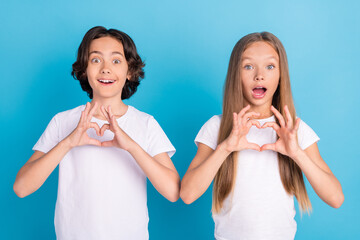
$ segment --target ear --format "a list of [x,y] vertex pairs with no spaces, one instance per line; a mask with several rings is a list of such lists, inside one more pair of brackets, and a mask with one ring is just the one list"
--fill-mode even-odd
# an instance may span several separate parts
[[130,71],[128,71],[127,74],[126,79],[130,81],[131,81],[131,79],[132,75]]
[[86,69],[83,73],[82,72],[80,77],[83,79],[87,79],[87,74]]

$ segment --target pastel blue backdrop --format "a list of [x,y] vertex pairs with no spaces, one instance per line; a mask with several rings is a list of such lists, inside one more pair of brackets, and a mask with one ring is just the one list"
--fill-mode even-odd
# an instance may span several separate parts
[[[146,62],[146,76],[135,95],[127,103],[155,116],[178,150],[172,159],[182,177],[196,152],[193,141],[202,124],[213,115],[221,113],[222,89],[232,48],[242,36],[255,31],[270,31],[280,38],[287,51],[294,98],[299,116],[313,128],[320,137],[319,147],[323,157],[340,181],[345,195],[345,203],[338,209],[333,209],[324,203],[307,183],[308,190],[313,206],[313,212],[310,217],[305,215],[301,218],[299,212],[296,216],[298,227],[296,239],[360,239],[359,224],[360,181],[359,128],[360,83],[359,78],[360,34],[359,1],[354,1],[211,1],[92,1],[2,1],[0,5],[1,36],[0,41],[1,80],[0,97],[1,128],[0,213],[0,239],[55,239],[53,220],[57,189],[57,169],[37,192],[23,199],[18,198],[13,192],[12,187],[17,172],[32,154],[32,148],[53,116],[58,112],[73,108],[89,100],[77,81],[70,76],[71,66],[75,59],[77,49],[85,32],[92,27],[98,25],[123,30],[133,38],[142,57]],[[151,239],[213,239],[214,224],[211,215],[211,187],[204,195],[191,205],[185,205],[180,199],[175,203],[168,202],[148,184],[149,230]]]

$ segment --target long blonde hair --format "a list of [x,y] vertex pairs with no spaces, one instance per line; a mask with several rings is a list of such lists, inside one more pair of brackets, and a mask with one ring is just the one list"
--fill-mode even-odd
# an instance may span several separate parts
[[[263,32],[259,33],[253,33],[245,36],[238,41],[233,50],[231,55],[224,89],[223,104],[223,111],[218,139],[219,144],[228,137],[232,129],[233,117],[233,112],[237,113],[244,107],[244,98],[243,94],[240,74],[241,68],[240,66],[243,52],[254,42],[263,41],[269,44],[275,49],[279,56],[280,70],[280,77],[278,87],[273,96],[272,104],[284,116],[284,106],[287,105],[295,123],[296,114],[291,89],[287,58],[285,50],[282,44],[278,38],[269,32]],[[303,178],[302,172],[298,165],[289,157],[278,153],[279,170],[282,183],[287,193],[295,195],[298,201],[301,211],[309,212],[311,209],[311,204],[307,194]],[[219,213],[225,199],[233,190],[236,174],[236,166],[237,152],[234,152],[228,156],[219,169],[215,177],[213,187],[213,201],[212,212]]]

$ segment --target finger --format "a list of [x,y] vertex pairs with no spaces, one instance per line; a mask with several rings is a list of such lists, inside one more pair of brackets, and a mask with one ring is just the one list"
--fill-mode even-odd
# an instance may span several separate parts
[[114,145],[113,141],[105,141],[101,143],[101,146],[104,147],[113,147]]
[[111,119],[113,115],[112,110],[110,105],[109,104],[107,111],[109,114],[109,116]]
[[275,144],[265,144],[261,147],[261,151],[268,150],[276,151]]
[[258,128],[261,128],[261,126],[259,122],[255,120],[249,120],[246,125],[247,128],[249,128],[254,125],[255,126]]
[[279,132],[280,128],[278,124],[274,122],[269,122],[265,123],[262,127],[263,128],[271,127],[272,128],[276,131],[277,135],[279,135]]
[[88,101],[85,106],[84,112],[85,114],[85,116],[87,116],[90,110],[90,104]]
[[94,128],[96,131],[96,133],[99,137],[100,135],[100,129],[97,123],[91,122],[89,124],[89,128]]
[[90,121],[92,119],[93,115],[95,112],[97,108],[97,102],[94,102],[94,104],[90,111],[89,112],[89,113],[87,117],[87,121]]
[[110,129],[110,125],[109,124],[105,124],[101,127],[100,132],[100,136],[103,136],[105,131]]
[[108,107],[108,111],[111,122],[111,123],[115,128],[119,128],[117,121],[115,117],[115,115],[113,115],[112,109],[110,105]]
[[89,140],[88,144],[92,145],[101,146],[102,144],[100,141],[92,138],[89,138]]
[[100,106],[102,107],[100,108],[104,116],[107,120],[110,124],[110,119],[108,114],[104,106]]
[[282,115],[281,114],[275,107],[271,106],[271,111],[272,111],[279,121],[281,127],[286,127],[285,125],[285,121]]
[[120,127],[119,126],[115,116],[113,115],[111,118],[111,124],[116,132],[118,131]]
[[82,110],[79,122],[79,124],[82,124],[84,122],[85,116],[85,112],[83,111]]
[[238,115],[235,113],[233,113],[233,131],[237,131],[238,129]]
[[248,118],[259,116],[260,114],[261,113],[253,112],[249,112],[247,113],[243,116],[243,117],[241,121],[242,125],[246,125],[246,122],[250,119]]
[[298,131],[301,120],[300,118],[297,118],[295,122],[294,130],[297,132]]
[[289,110],[287,105],[285,105],[284,110],[285,110],[285,114],[287,121],[286,125],[288,128],[292,128],[293,126],[293,121]]
[[254,143],[248,143],[247,145],[247,149],[252,149],[258,151],[262,150],[261,149],[260,146]]
[[250,109],[250,105],[248,105],[240,111],[238,115],[238,117],[242,118],[243,116],[246,112],[247,111]]

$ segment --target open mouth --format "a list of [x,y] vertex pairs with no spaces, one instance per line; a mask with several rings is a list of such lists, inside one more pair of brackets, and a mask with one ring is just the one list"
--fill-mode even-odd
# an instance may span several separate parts
[[101,84],[110,85],[115,82],[115,80],[105,79],[98,79],[98,80]]
[[264,97],[267,90],[265,87],[262,87],[261,86],[254,88],[252,91],[253,97],[257,98],[261,98]]

